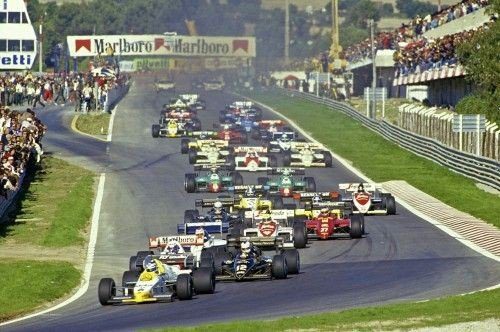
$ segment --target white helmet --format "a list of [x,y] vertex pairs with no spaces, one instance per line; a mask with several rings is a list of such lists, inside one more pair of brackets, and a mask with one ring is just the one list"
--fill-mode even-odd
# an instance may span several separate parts
[[242,253],[248,254],[250,251],[251,247],[251,243],[249,241],[245,241],[241,243],[241,249]]
[[220,213],[222,210],[223,205],[222,204],[220,201],[216,201],[214,204],[214,208],[216,212],[216,213]]
[[322,201],[322,197],[319,195],[315,195],[312,200],[313,200],[314,203],[318,203]]
[[255,195],[254,189],[252,187],[248,187],[245,192],[245,195],[250,197]]

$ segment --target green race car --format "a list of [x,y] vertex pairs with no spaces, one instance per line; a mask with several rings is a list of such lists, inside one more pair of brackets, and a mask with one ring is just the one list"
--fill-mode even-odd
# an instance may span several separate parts
[[316,184],[313,177],[298,177],[294,175],[304,175],[305,173],[304,169],[282,168],[276,168],[269,171],[268,174],[273,175],[279,175],[279,177],[272,178],[264,177],[258,177],[258,184],[263,186],[269,195],[278,195],[282,197],[292,197],[294,194],[304,192],[316,192]]
[[221,168],[215,167],[208,165],[203,165],[201,166],[195,167],[195,170],[209,170],[202,173],[191,173],[185,174],[185,189],[188,193],[201,192],[211,192],[216,193],[226,191],[231,187],[243,185],[243,179],[240,173],[232,171],[230,172],[222,172]]

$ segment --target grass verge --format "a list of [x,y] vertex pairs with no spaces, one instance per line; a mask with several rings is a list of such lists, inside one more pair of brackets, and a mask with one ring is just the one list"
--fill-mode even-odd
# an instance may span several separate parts
[[109,123],[111,115],[107,113],[98,112],[98,113],[79,114],[75,126],[79,131],[92,135],[96,136],[107,135],[108,131]]
[[[403,98],[391,98],[386,100],[385,105],[385,120],[396,125],[398,121],[399,110],[399,106],[410,103],[416,104],[415,103]],[[359,112],[366,115],[366,101],[362,98],[351,98],[349,104]],[[382,119],[382,102],[378,101],[377,104],[377,116],[376,114],[377,119]]]
[[456,296],[417,303],[399,304],[377,307],[354,309],[338,312],[277,319],[278,320],[239,321],[224,323],[203,325],[195,327],[159,329],[155,331],[233,331],[295,331],[309,329],[313,331],[365,331],[421,328],[433,326],[440,326],[464,322],[477,321],[500,317],[500,289],[461,296]]
[[16,207],[12,213],[13,221],[0,225],[0,244],[5,241],[13,242],[21,244],[30,244],[51,247],[62,247],[83,244],[85,240],[84,233],[92,212],[92,206],[94,178],[94,174],[80,167],[72,165],[60,159],[50,157],[42,158],[41,166],[32,176],[29,186],[21,193]]
[[463,211],[494,225],[500,228],[500,207],[497,196],[483,191],[477,188],[473,180],[457,174],[438,164],[418,156],[401,148],[361,125],[361,124],[340,112],[334,112],[324,106],[295,97],[291,98],[275,92],[265,91],[245,91],[244,94],[274,108],[277,111],[299,124],[302,128],[316,139],[344,158],[352,162],[353,167],[357,168],[376,182],[383,182],[393,180],[403,180],[447,204],[459,210]]
[[2,276],[2,281],[0,284],[0,321],[4,321],[32,310],[37,307],[45,303],[50,302],[67,294],[80,282],[80,273],[72,264],[65,262],[41,262],[26,260],[13,260],[0,262],[0,276]]

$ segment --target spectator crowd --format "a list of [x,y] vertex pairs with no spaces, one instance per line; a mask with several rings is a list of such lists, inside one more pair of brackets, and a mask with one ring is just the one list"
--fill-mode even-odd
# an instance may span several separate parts
[[[425,32],[436,28],[456,19],[474,12],[481,8],[485,7],[489,4],[489,0],[464,0],[456,4],[433,14],[422,17],[418,15],[407,24],[403,24],[397,29],[391,32],[383,32],[378,34],[375,38],[374,43],[377,50],[389,49],[390,50],[395,50],[407,44],[414,44],[419,41]],[[348,62],[353,63],[361,61],[371,56],[371,43],[370,39],[365,39],[364,41],[346,48],[343,55]]]

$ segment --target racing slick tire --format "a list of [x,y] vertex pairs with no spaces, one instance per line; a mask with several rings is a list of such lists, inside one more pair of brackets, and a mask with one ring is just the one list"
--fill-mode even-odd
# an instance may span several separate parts
[[196,163],[197,159],[197,154],[196,150],[192,149],[189,149],[188,154],[189,164],[193,165],[194,164]]
[[286,151],[283,155],[283,166],[290,166],[291,162],[291,153],[288,151]]
[[271,154],[268,158],[269,163],[269,167],[276,168],[278,164],[276,156],[272,155]]
[[194,289],[195,293],[200,294],[213,294],[215,290],[215,280],[214,271],[212,267],[201,267],[193,271],[192,275]]
[[328,151],[323,151],[324,160],[325,164],[325,167],[332,167],[333,161],[331,153]]
[[290,274],[299,274],[300,272],[300,257],[299,253],[297,249],[290,249],[288,250],[284,250],[282,253],[286,260],[289,275]]
[[199,211],[195,209],[191,210],[185,210],[184,215],[184,221],[185,225],[187,223],[193,222],[193,220],[197,218],[199,215]]
[[187,154],[189,150],[189,144],[190,140],[188,139],[181,139],[181,154]]
[[299,215],[294,217],[293,221],[289,222],[289,227],[293,227],[295,224],[299,224],[303,226],[301,227],[306,227],[306,226],[305,222],[309,219],[305,216],[303,215]]
[[241,136],[241,144],[247,144],[248,142],[248,134],[246,133],[242,133]]
[[271,273],[272,278],[279,279],[286,279],[288,274],[286,259],[283,255],[275,255],[272,260]]
[[137,256],[131,256],[129,259],[129,270],[130,270],[134,271],[136,268]]
[[111,299],[113,295],[113,291],[115,287],[115,283],[113,279],[109,278],[104,278],[100,280],[98,287],[98,298],[101,305],[109,305]]
[[192,299],[193,293],[193,284],[191,276],[188,274],[179,274],[177,277],[176,284],[175,286],[177,298],[180,300],[188,300]]
[[305,186],[305,191],[308,192],[316,192],[316,185],[315,181],[313,177],[306,177],[304,178]]
[[228,156],[227,160],[228,166],[227,166],[229,170],[235,170],[236,164],[236,162],[234,156]]
[[155,254],[151,251],[138,251],[136,255],[136,261],[135,268],[132,268],[130,265],[130,270],[133,271],[137,271],[142,272],[143,268],[143,262],[146,257],[146,256]]
[[199,267],[202,268],[209,268],[213,270],[214,270],[214,257],[212,253],[205,250],[201,251]]
[[189,173],[185,175],[185,189],[187,193],[192,193],[196,192],[196,174],[192,173]]
[[[134,284],[137,280],[140,274],[140,272],[134,270],[130,270],[128,271],[124,271],[122,277],[122,285],[123,287],[127,287],[127,284],[133,282]],[[134,288],[132,287],[131,287],[132,289]]]
[[385,196],[385,207],[387,211],[387,215],[395,215],[396,213],[396,202],[394,196],[390,195],[386,195],[388,196]]
[[243,178],[241,174],[239,172],[235,171],[236,172],[232,172],[231,174],[234,186],[238,186],[243,185]]
[[294,223],[293,228],[293,235],[294,247],[298,249],[301,249],[306,247],[308,241],[306,229],[304,224],[296,223]]
[[352,216],[351,214],[351,222],[350,227],[349,234],[351,238],[361,238],[363,234],[363,229],[364,219],[362,215],[357,214],[353,214]]
[[284,206],[282,197],[280,196],[271,196],[270,199],[272,203],[272,209],[283,209]]
[[267,177],[258,177],[257,181],[258,185],[263,185],[263,186],[267,184],[269,182],[269,178]]
[[160,125],[156,124],[153,124],[152,127],[152,137],[156,138],[159,137],[160,129]]

